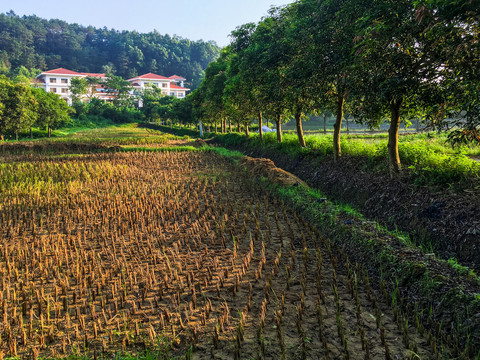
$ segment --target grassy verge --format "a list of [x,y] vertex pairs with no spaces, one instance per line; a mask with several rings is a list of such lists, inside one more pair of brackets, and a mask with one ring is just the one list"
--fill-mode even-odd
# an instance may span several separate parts
[[[437,187],[447,186],[458,190],[469,189],[479,189],[478,182],[480,178],[480,163],[470,158],[480,152],[480,147],[466,146],[454,149],[445,144],[445,135],[436,135],[431,138],[423,134],[401,136],[399,147],[400,157],[408,175],[412,182],[418,185],[425,185]],[[243,134],[232,134],[216,135],[216,141],[225,146],[242,146],[254,149],[261,149],[289,155],[293,158],[307,154],[322,156],[333,156],[333,147],[331,135],[309,135],[305,136],[307,148],[300,148],[295,134],[284,134],[284,141],[278,144],[274,133],[266,133],[262,144],[257,134],[253,134],[248,140]],[[385,173],[389,170],[386,160],[388,156],[387,139],[383,136],[351,136],[343,136],[341,143],[343,155],[364,159],[367,168],[371,171],[380,171]]]

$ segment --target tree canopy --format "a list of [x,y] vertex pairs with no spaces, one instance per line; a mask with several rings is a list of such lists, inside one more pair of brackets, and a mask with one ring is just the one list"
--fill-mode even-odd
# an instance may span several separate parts
[[210,117],[225,117],[225,111],[229,117],[257,118],[261,129],[263,115],[275,120],[281,117],[295,116],[300,147],[305,145],[301,123],[302,116],[323,111],[336,113],[336,120],[333,146],[336,160],[341,155],[340,142],[340,130],[345,108],[359,122],[365,123],[373,128],[386,121],[390,123],[388,148],[390,171],[393,177],[402,169],[398,151],[398,135],[400,123],[416,118],[439,127],[455,127],[451,139],[480,141],[480,7],[473,5],[475,1],[439,0],[378,0],[374,2],[366,0],[298,0],[281,8],[272,8],[267,16],[257,24],[251,23],[240,26],[231,33],[232,43],[222,58],[210,64],[207,73],[221,74],[225,87],[213,80],[217,75],[205,78],[200,91],[195,94],[194,109],[208,110]]

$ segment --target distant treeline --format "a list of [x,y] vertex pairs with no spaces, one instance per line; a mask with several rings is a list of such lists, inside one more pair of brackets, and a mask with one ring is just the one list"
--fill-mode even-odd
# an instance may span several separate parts
[[135,31],[120,31],[104,28],[86,27],[76,24],[72,24],[56,19],[47,20],[34,16],[18,16],[11,11],[0,15],[0,74],[12,76],[12,71],[21,66],[31,69],[47,70],[62,67],[81,72],[112,72],[121,77],[128,78],[150,72],[168,76],[175,74],[186,77],[191,88],[197,88],[209,63],[218,57],[220,50],[214,41],[192,41],[175,36],[163,35],[155,31],[143,34]]

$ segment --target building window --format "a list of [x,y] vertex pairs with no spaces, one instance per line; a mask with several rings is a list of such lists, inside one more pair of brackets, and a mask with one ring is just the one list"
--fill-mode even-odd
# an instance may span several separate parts
[[164,91],[163,90],[162,95],[167,95],[167,93],[168,92]]
[[159,87],[159,83],[153,83],[154,86]]
[[168,83],[162,83],[162,88],[167,88],[168,87]]
[[55,93],[57,93],[57,89],[55,88],[50,88],[50,92]]
[[50,83],[56,83],[56,78],[50,78]]
[[175,92],[170,92],[170,96],[175,96]]
[[68,79],[61,79],[61,83],[64,84],[68,84]]
[[68,93],[68,89],[66,88],[62,88],[61,91],[63,93]]
[[184,94],[182,93],[178,93],[178,97],[180,98],[184,97]]

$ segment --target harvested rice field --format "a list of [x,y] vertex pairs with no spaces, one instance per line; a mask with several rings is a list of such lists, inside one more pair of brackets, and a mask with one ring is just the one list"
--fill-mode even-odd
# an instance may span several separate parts
[[39,358],[62,358],[76,354],[93,358],[113,358],[122,354],[155,354],[152,359],[190,358],[197,359],[436,359],[436,343],[429,332],[406,317],[394,297],[371,286],[368,271],[322,234],[322,230],[315,227],[270,194],[241,167],[214,152],[184,151],[180,152],[111,152],[57,156],[34,154],[3,155],[0,167],[0,357]]

